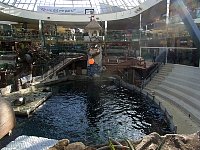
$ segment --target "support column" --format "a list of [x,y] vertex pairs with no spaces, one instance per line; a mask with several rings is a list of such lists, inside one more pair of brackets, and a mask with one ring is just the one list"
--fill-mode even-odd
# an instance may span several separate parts
[[140,14],[140,21],[139,19],[140,23],[139,34],[139,41],[140,53],[139,51],[140,58],[141,56],[141,39],[142,25],[142,14]]
[[107,34],[107,21],[105,21],[105,37]]
[[[104,41],[106,41],[106,39],[105,39],[107,35],[107,21],[105,21],[105,30],[104,37]],[[107,55],[106,42],[105,43],[104,47],[105,55],[106,57]]]
[[55,30],[56,42],[56,46],[58,43],[58,37],[57,28],[57,24],[55,24]]
[[39,35],[42,40],[42,20],[39,20]]
[[43,31],[43,27],[44,23],[42,20],[39,20],[39,35],[41,40],[42,50],[44,48],[45,44],[45,39]]
[[166,17],[166,25],[170,24],[169,23],[169,15],[170,11],[169,10],[170,4],[170,0],[167,0],[167,4]]
[[[167,5],[166,9],[167,7],[166,12],[166,27],[167,33],[168,35],[168,29],[169,19],[170,15],[169,17],[170,12],[170,8],[169,10],[170,4],[170,0],[167,0]],[[168,52],[168,48],[166,48],[166,54],[165,62],[166,64],[168,60],[167,59]],[[167,37],[166,40],[166,47],[168,46],[167,43]]]

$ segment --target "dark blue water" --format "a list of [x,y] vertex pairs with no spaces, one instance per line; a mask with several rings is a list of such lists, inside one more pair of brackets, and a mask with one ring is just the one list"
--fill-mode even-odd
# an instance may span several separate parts
[[87,83],[75,83],[59,85],[54,87],[53,88],[55,92],[53,96],[42,106],[39,109],[31,118],[17,118],[17,126],[14,131],[12,138],[14,138],[20,135],[31,135],[45,137],[55,139],[60,139],[67,138],[71,141],[81,141],[87,144],[94,144],[105,143],[109,137],[120,139],[128,138],[137,139],[145,135],[155,131],[161,134],[165,134],[165,132],[170,132],[170,130],[163,113],[161,112],[159,108],[150,101],[146,100],[145,97],[121,87],[117,87],[111,84],[105,84],[93,82]]

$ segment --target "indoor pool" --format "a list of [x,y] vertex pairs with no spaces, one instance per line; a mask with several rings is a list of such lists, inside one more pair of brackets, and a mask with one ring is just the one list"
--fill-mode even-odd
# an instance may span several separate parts
[[75,82],[71,83],[65,83],[52,87],[54,95],[39,108],[34,115],[29,118],[17,118],[17,125],[11,137],[6,137],[3,141],[8,141],[20,135],[31,135],[45,137],[53,139],[57,139],[68,138],[71,142],[76,141],[81,141],[87,144],[98,144],[107,142],[109,136],[115,139],[126,139],[124,138],[139,139],[145,135],[155,131],[161,134],[170,132],[169,126],[163,112],[154,104],[150,101],[146,100],[146,98],[138,93],[116,86],[111,83],[87,82]]

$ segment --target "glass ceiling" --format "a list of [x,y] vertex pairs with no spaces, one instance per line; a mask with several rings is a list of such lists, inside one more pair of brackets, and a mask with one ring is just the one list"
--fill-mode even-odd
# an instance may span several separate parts
[[97,14],[106,13],[117,12],[130,9],[135,7],[147,0],[0,0],[0,2],[19,8],[34,11],[38,11],[39,7],[42,7],[46,9],[49,8],[53,9],[57,8],[61,9],[61,8],[66,10],[66,8],[70,8],[70,9],[74,8],[83,9],[94,9],[94,13]]

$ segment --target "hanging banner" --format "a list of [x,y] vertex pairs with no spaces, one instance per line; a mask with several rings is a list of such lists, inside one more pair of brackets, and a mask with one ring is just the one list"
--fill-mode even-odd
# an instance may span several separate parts
[[96,12],[94,8],[80,7],[59,7],[43,6],[38,6],[37,8],[37,12],[43,13],[47,13],[60,14],[94,14]]

